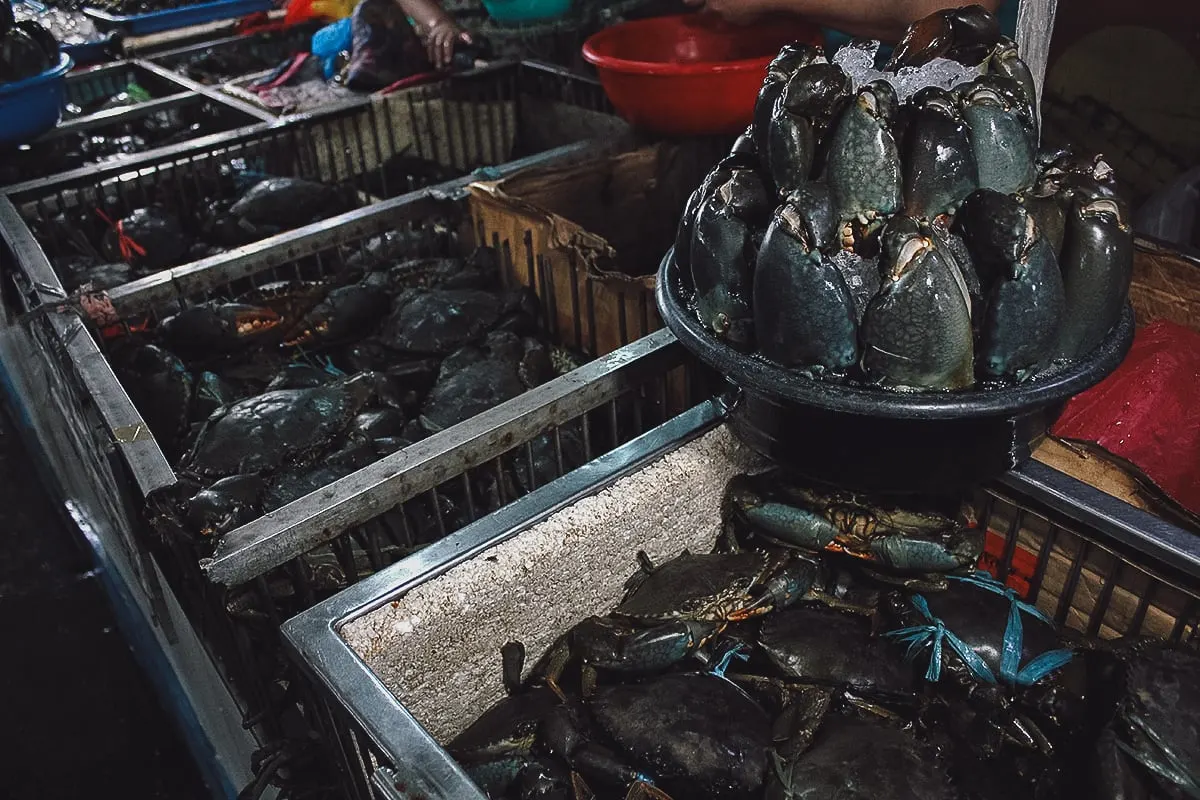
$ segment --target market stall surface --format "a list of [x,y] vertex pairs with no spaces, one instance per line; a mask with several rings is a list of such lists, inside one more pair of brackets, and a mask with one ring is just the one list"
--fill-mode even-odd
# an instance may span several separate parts
[[0,659],[0,692],[5,719],[0,731],[0,759],[4,775],[0,796],[17,800],[99,797],[187,800],[211,797],[174,723],[125,642],[86,547],[56,511],[31,466],[31,460],[6,413],[0,415],[0,600],[0,630],[5,638]]

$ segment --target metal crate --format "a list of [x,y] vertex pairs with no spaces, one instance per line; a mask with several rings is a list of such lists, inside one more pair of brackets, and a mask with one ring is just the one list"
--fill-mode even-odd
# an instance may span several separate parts
[[[713,400],[449,537],[285,623],[283,631],[290,649],[323,698],[319,708],[336,736],[353,797],[482,800],[483,796],[441,746],[487,705],[503,696],[498,648],[508,640],[526,643],[530,665],[561,631],[591,613],[605,613],[620,596],[638,548],[660,559],[688,546],[695,552],[712,544],[720,528],[720,499],[727,477],[756,463],[721,423],[726,405]],[[1200,544],[1195,537],[1035,462],[980,491],[975,506],[990,535],[988,567],[1062,624],[1103,637],[1142,632],[1178,641],[1196,636],[1200,584]]]
[[[322,577],[336,570],[342,585],[355,582],[402,556],[396,542],[412,542],[409,520],[431,518],[435,539],[491,510],[468,494],[451,517],[438,497],[463,488],[468,466],[481,476],[492,475],[516,458],[534,459],[532,440],[552,434],[558,472],[572,463],[554,426],[571,420],[585,461],[647,428],[682,407],[681,393],[690,389],[679,372],[669,375],[663,360],[674,344],[665,332],[622,353],[572,373],[478,417],[422,441],[226,535],[215,548],[139,524],[130,536],[154,555],[196,629],[246,704],[248,718],[263,726],[268,739],[306,740],[316,724],[304,713],[311,707],[284,689],[289,682],[276,632],[281,621],[327,596]],[[244,248],[113,291],[108,299],[127,323],[150,324],[188,304],[237,295],[262,284],[297,278],[313,279],[339,272],[347,256],[381,233],[404,229],[420,240],[412,256],[470,252],[472,233],[466,222],[465,181],[400,197],[274,238],[260,247]],[[55,326],[58,345],[45,347],[52,360],[63,363],[104,423],[96,433],[107,450],[116,454],[127,487],[122,497],[130,519],[144,518],[145,500],[175,484],[174,472],[104,357],[102,347],[78,319]],[[51,311],[62,292],[45,259],[33,259],[34,266],[19,280],[23,305],[43,310],[52,321],[68,316]],[[563,148],[500,168],[497,174],[593,155],[603,149],[587,143]],[[33,244],[28,230],[8,230],[16,208],[0,199],[0,228],[15,251],[28,253]],[[621,395],[618,414],[586,413]],[[512,499],[502,480],[491,507]],[[551,330],[550,337],[586,349],[586,344]],[[383,496],[393,508],[382,521],[377,518]]]
[[321,25],[302,24],[288,29],[263,31],[244,35],[230,36],[210,41],[192,44],[148,55],[146,59],[189,79],[205,85],[217,86],[231,80],[251,75],[260,75],[273,69],[294,52],[308,51],[312,35]]
[[77,119],[93,112],[87,110],[96,108],[115,96],[127,90],[130,84],[135,84],[148,92],[152,101],[191,91],[191,86],[136,62],[123,61],[70,73],[65,80],[64,88],[66,103],[86,110],[80,114],[68,118]]
[[[197,147],[216,140],[222,133],[248,127],[263,127],[265,115],[241,103],[188,91],[181,85],[178,92],[129,107],[106,110],[66,121],[29,144],[8,152],[0,166],[0,193],[20,192],[27,188],[45,187],[73,175],[85,180],[98,174],[114,174],[154,153],[170,153]],[[161,119],[170,115],[197,129],[166,135],[157,132]],[[81,93],[100,87],[86,83],[76,88]],[[94,137],[103,137],[107,144],[98,146]]]
[[[79,237],[95,248],[107,227],[102,217],[87,210],[103,210],[107,219],[118,219],[132,209],[157,203],[187,220],[203,201],[235,197],[239,184],[228,175],[230,168],[274,175],[298,177],[354,188],[361,204],[402,194],[463,174],[570,143],[601,137],[620,141],[629,130],[622,121],[605,113],[600,86],[551,68],[528,64],[508,63],[379,98],[370,103],[312,114],[267,127],[253,127],[135,162],[88,170],[12,188],[9,193],[38,244],[31,256],[55,261],[80,252]],[[74,214],[67,223],[54,221],[62,213]]]

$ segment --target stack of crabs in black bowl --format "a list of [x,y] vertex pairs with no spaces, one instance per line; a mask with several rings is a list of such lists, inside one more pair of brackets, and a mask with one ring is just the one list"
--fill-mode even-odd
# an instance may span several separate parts
[[920,492],[970,487],[1025,462],[1069,397],[1097,383],[1120,363],[1132,342],[1134,323],[1128,300],[1134,250],[1127,212],[1110,167],[1098,156],[1039,151],[1035,84],[1028,68],[982,6],[935,14],[912,25],[884,70],[874,69],[878,42],[852,42],[827,60],[818,46],[786,46],[768,68],[751,125],[691,196],[659,274],[658,303],[664,322],[701,361],[721,372],[741,393],[730,420],[738,437],[762,453],[815,479],[863,491]]
[[[696,315],[713,335],[777,364],[823,378],[912,391],[965,389],[978,384],[1030,381],[1040,372],[1090,354],[1116,325],[1126,304],[1132,269],[1132,240],[1127,209],[1117,193],[1112,170],[1100,159],[1065,152],[1039,153],[1034,81],[1012,42],[999,37],[994,18],[977,6],[939,17],[941,35],[929,35],[933,20],[915,24],[884,72],[856,68],[873,49],[853,43],[829,63],[816,46],[787,46],[772,63],[758,99],[753,125],[694,193],[683,215],[673,256],[681,271],[690,271]],[[934,60],[977,64],[972,70],[914,70]]]

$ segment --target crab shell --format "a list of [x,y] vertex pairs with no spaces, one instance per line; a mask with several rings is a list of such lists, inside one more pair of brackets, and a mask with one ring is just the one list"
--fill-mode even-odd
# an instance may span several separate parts
[[647,622],[660,622],[681,619],[701,621],[735,621],[745,618],[745,612],[751,605],[751,590],[763,583],[774,565],[772,559],[762,552],[722,553],[695,555],[685,553],[659,566],[615,609],[616,613]]

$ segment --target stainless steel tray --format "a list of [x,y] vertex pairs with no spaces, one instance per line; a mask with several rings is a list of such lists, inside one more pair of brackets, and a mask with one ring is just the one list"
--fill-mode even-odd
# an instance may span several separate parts
[[[339,745],[354,797],[464,799],[484,797],[440,745],[501,693],[498,645],[513,638],[530,644],[529,663],[569,624],[606,607],[596,599],[619,591],[625,575],[637,568],[632,554],[647,540],[647,528],[664,528],[675,537],[674,550],[695,545],[696,532],[717,528],[719,512],[707,498],[714,475],[722,472],[712,455],[680,457],[687,467],[679,484],[665,477],[680,471],[642,466],[665,453],[684,454],[698,434],[711,430],[724,409],[713,400],[459,532],[288,621],[282,629],[291,650],[325,700],[321,710]],[[1029,598],[1061,624],[1106,637],[1139,632],[1177,640],[1194,637],[1200,608],[1200,539],[1035,462],[979,492],[974,505],[989,533],[990,566],[1001,579],[1013,579]],[[615,548],[627,553],[627,571],[601,569]],[[666,494],[685,498],[683,503],[656,514]]]

